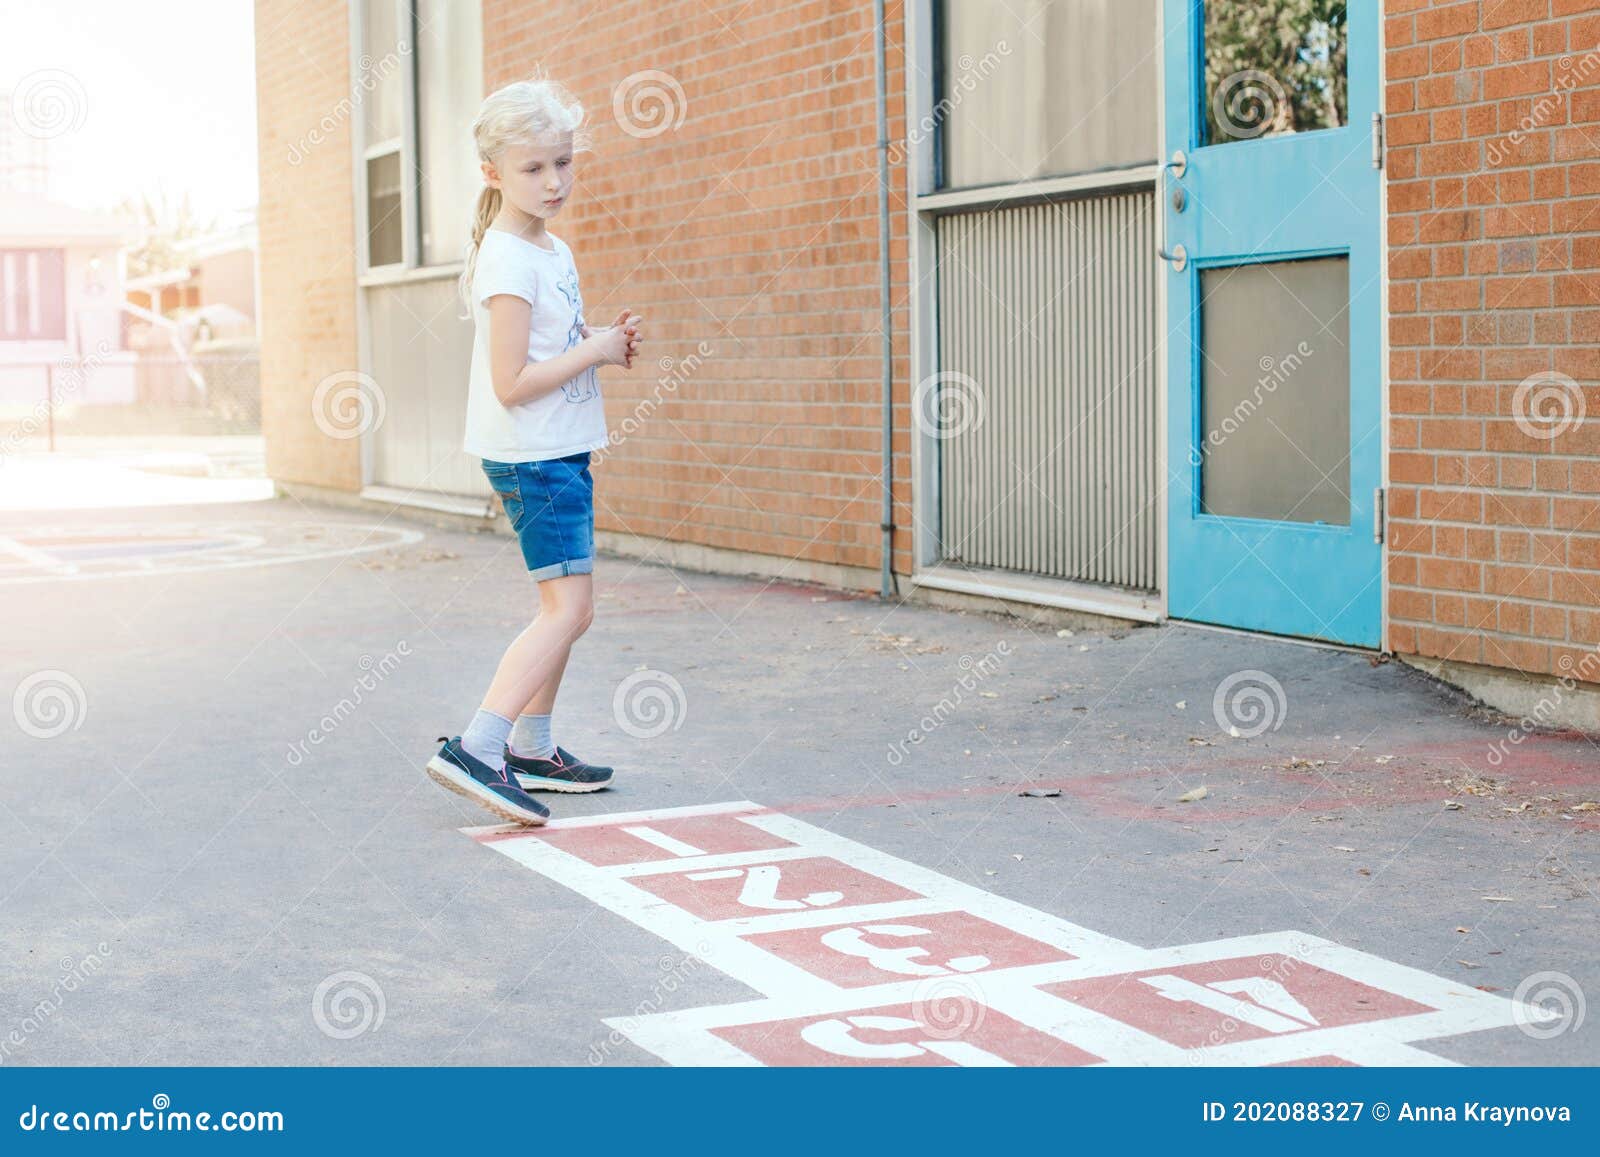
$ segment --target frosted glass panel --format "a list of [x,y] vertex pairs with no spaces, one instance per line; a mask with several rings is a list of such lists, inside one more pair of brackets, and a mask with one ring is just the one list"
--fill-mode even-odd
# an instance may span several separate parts
[[1201,466],[1202,509],[1209,514],[1312,523],[1349,524],[1350,366],[1348,343],[1348,258],[1339,257],[1204,269],[1201,273],[1201,434],[1194,453]]
[[1158,66],[1161,56],[1155,3],[1123,0],[947,0],[941,5],[941,104],[935,114],[944,125],[942,186],[953,189],[1146,164],[1156,159]]

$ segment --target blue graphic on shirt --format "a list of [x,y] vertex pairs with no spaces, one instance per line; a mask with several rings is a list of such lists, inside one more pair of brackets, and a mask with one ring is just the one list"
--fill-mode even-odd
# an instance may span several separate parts
[[[558,288],[573,311],[564,352],[572,350],[583,340],[582,331],[584,325],[582,299],[576,270],[569,266],[566,272],[558,281]],[[589,368],[570,381],[562,385],[561,389],[566,401],[570,403],[582,403],[596,398],[599,392],[594,368]]]

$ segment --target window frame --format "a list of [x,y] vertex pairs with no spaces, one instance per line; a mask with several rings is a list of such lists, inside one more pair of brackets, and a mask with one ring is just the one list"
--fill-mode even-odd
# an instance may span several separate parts
[[[358,109],[351,122],[354,167],[353,182],[355,220],[357,284],[361,287],[457,276],[465,266],[461,260],[425,264],[422,240],[422,174],[420,166],[418,67],[420,51],[416,0],[352,0],[350,7],[350,76],[353,91],[359,82],[363,56],[370,61],[375,55],[365,49],[365,18],[371,4],[393,4],[402,44],[407,46],[397,77],[399,82],[401,135],[374,143],[366,140],[366,110]],[[370,264],[370,211],[368,165],[372,160],[398,153],[401,176],[402,257],[398,263]]]

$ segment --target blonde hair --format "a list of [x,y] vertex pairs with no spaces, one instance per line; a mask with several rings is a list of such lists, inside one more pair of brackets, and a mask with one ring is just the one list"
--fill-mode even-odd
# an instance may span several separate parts
[[[589,134],[584,125],[584,108],[561,83],[538,74],[533,79],[512,83],[490,94],[482,103],[471,130],[480,162],[495,163],[507,147],[519,144],[538,144],[550,142],[570,132],[575,152],[589,149]],[[502,208],[501,190],[485,185],[477,201],[459,289],[463,302],[471,309],[471,286],[481,239]]]

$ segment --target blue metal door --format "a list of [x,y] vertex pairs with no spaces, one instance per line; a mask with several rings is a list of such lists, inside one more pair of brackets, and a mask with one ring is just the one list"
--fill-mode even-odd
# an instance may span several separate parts
[[1367,646],[1380,644],[1381,398],[1378,69],[1379,19],[1376,0],[1164,0],[1166,165],[1162,183],[1168,298],[1168,609],[1177,618]]

